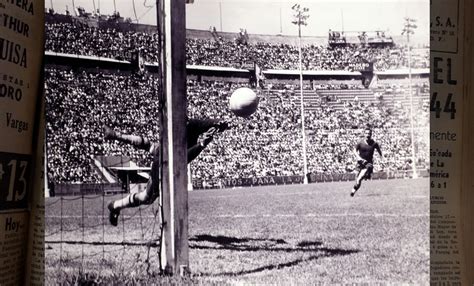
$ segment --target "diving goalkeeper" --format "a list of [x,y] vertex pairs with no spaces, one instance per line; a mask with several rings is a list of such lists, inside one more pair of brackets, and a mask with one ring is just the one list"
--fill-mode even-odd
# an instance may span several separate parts
[[[212,140],[214,135],[229,128],[228,122],[220,122],[216,120],[207,120],[189,119],[186,126],[187,138],[187,162],[189,163],[197,157],[207,146]],[[121,199],[113,201],[108,203],[109,217],[109,221],[113,226],[117,226],[120,213],[123,208],[137,207],[144,204],[150,204],[154,202],[159,195],[159,188],[153,186],[151,176],[145,190],[141,192],[130,194]],[[106,140],[115,140],[132,145],[139,149],[147,150],[155,156],[159,150],[159,144],[150,142],[148,139],[141,136],[135,135],[123,134],[113,130],[106,126],[104,131]],[[152,171],[154,166],[152,163]]]

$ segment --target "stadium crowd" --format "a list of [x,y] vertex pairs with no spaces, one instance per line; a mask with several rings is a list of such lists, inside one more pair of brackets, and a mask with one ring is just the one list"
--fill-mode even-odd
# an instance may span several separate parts
[[140,134],[152,139],[157,133],[157,117],[152,115],[157,114],[158,106],[154,87],[156,86],[153,77],[145,75],[135,76],[128,74],[111,74],[83,72],[53,68],[47,68],[45,72],[46,102],[48,177],[56,182],[95,182],[100,180],[99,174],[94,170],[94,156],[103,154],[112,155],[128,156],[132,158],[140,165],[148,165],[150,161],[146,153],[135,150],[130,146],[120,145],[115,142],[103,141],[102,129],[104,125],[117,127],[123,132]]
[[[107,72],[100,70],[95,71],[48,66],[45,73],[46,99],[48,178],[56,183],[69,182],[99,182],[103,179],[95,166],[97,155],[115,155],[128,157],[141,166],[150,166],[150,154],[120,143],[103,140],[102,127],[106,125],[126,133],[138,134],[157,141],[158,129],[158,102],[155,89],[157,82],[153,75],[146,73]],[[193,179],[205,181],[251,177],[300,175],[302,171],[299,100],[295,86],[290,82],[269,82],[260,95],[259,110],[248,120],[235,117],[227,108],[228,97],[237,87],[249,85],[247,81],[241,83],[209,80],[198,81],[189,77],[187,82],[188,98],[188,117],[193,118],[213,118],[236,121],[235,127],[220,134],[191,165]],[[386,156],[376,159],[376,169],[386,171],[411,169],[411,138],[408,127],[407,88],[404,80],[380,81],[372,100],[343,97],[335,93],[319,97],[317,103],[307,101],[305,122],[308,147],[308,172],[341,173],[351,172],[354,167],[352,149],[361,136],[362,128],[369,124],[374,128],[374,137],[379,141]],[[153,32],[141,32],[112,28],[98,28],[76,21],[46,22],[46,36],[45,49],[53,52],[127,60],[138,50],[148,62],[157,62],[157,34]],[[298,69],[298,49],[296,44],[279,44],[267,42],[235,41],[223,39],[217,33],[207,38],[186,38],[187,64],[211,66],[245,68],[254,61],[263,69]],[[323,45],[304,45],[303,50],[303,68],[307,70],[360,70],[371,61],[376,71],[407,67],[406,49],[402,46],[374,48],[351,45],[331,48]],[[419,168],[428,168],[428,104],[423,104],[416,115],[416,163]],[[359,81],[322,81],[304,85],[304,89],[315,94],[320,90],[365,90]],[[413,51],[412,68],[427,68],[429,61],[428,52]],[[417,94],[429,92],[429,85],[425,79],[415,83]]]
[[[260,66],[265,69],[281,69],[285,70],[298,69],[299,56],[298,51],[298,46],[295,44],[282,44],[266,43],[260,42],[255,44],[243,45],[236,42],[222,39],[218,41],[214,41],[206,39],[195,39],[189,38],[186,43],[187,45],[187,63],[195,65],[235,67],[244,67],[246,63],[255,61]],[[374,69],[379,71],[407,67],[408,58],[404,47],[366,48],[361,49],[358,45],[351,45],[331,48],[321,45],[304,45],[302,48],[303,70],[338,70],[353,71],[363,69],[366,62],[374,62]],[[428,57],[425,55],[416,58],[412,66],[414,68],[424,68],[428,67]]]
[[[130,60],[133,53],[139,50],[145,60],[152,63],[157,62],[157,34],[149,32],[121,31],[114,28],[96,28],[72,21],[66,22],[46,23],[46,35],[45,50],[54,52],[111,58],[123,60]],[[208,39],[202,39],[186,38],[186,45],[187,65],[197,65],[244,68],[249,64],[255,62],[265,69],[298,69],[298,49],[296,44],[280,44],[259,42],[243,44],[235,41],[212,37],[210,34]],[[306,45],[302,47],[303,61],[303,70],[342,70],[351,71],[363,69],[365,63],[374,62],[374,69],[379,71],[406,67],[408,60],[405,47],[401,46],[378,48],[361,48],[355,45],[331,48],[324,45]],[[429,53],[422,53],[412,59],[412,68],[427,68],[429,63]]]
[[113,28],[101,29],[74,22],[69,23],[61,22],[55,23],[46,23],[45,30],[46,35],[45,50],[54,52],[80,55],[110,58],[122,60],[130,60],[134,52],[140,50],[148,62],[157,62],[157,34],[146,33],[130,31],[126,32],[119,31]]
[[[116,142],[103,141],[102,126],[108,125],[123,132],[137,134],[155,140],[158,133],[157,121],[158,103],[154,88],[157,82],[151,74],[99,73],[47,67],[46,72],[48,176],[57,183],[66,182],[100,182],[101,177],[94,167],[94,158],[98,155],[125,155],[142,166],[150,166],[150,154]],[[218,135],[215,139],[191,165],[192,179],[204,181],[276,175],[300,175],[302,171],[299,103],[294,95],[295,86],[289,84],[262,91],[258,111],[249,119],[237,118],[229,110],[227,105],[229,94],[239,86],[247,86],[248,82],[237,83],[188,79],[188,117],[193,118],[204,118],[231,119],[236,123],[234,128]],[[352,171],[354,167],[353,147],[362,134],[361,128],[369,124],[374,128],[374,136],[381,144],[385,157],[376,159],[376,170],[408,170],[411,162],[410,137],[407,120],[409,111],[406,106],[389,107],[378,102],[368,103],[353,101],[344,102],[344,108],[332,108],[329,103],[322,101],[320,107],[307,110],[305,120],[308,142],[308,163],[310,172],[343,173]],[[421,168],[427,168],[428,136],[416,135],[417,165]],[[419,125],[419,130],[425,132],[429,126],[426,119]],[[428,118],[427,109],[417,114],[421,119]]]

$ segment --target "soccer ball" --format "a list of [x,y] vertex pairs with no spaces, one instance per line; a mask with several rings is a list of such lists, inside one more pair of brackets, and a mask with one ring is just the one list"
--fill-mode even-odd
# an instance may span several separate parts
[[243,87],[235,90],[232,94],[229,101],[230,110],[236,115],[242,117],[248,117],[254,113],[257,109],[259,100],[255,92],[249,88]]

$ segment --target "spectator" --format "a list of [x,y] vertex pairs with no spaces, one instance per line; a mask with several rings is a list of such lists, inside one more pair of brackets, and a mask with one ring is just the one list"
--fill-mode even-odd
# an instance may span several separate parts
[[[142,134],[150,138],[157,133],[158,105],[152,86],[156,86],[156,79],[150,75],[131,76],[119,74],[100,74],[47,68],[46,73],[48,157],[49,175],[55,182],[101,182],[100,174],[94,169],[93,157],[97,155],[124,155],[143,166],[149,166],[150,158],[145,154],[116,143],[103,142],[101,128],[104,124],[118,127],[129,133]],[[272,89],[262,94],[259,108],[250,121],[233,117],[239,123],[237,128],[229,130],[225,137],[218,137],[191,165],[193,179],[210,182],[221,179],[234,179],[246,177],[273,176],[288,176],[302,173],[300,119],[298,105],[292,95],[296,87],[291,85],[274,85]],[[350,171],[353,160],[350,148],[360,135],[359,129],[364,127],[365,122],[374,122],[372,127],[388,156],[379,162],[378,170],[405,170],[411,157],[408,115],[408,108],[401,106],[392,107],[351,101],[342,101],[343,108],[334,108],[335,101],[326,102],[320,99],[317,109],[309,109],[305,118],[307,132],[309,170],[313,172],[332,173],[344,173]],[[244,84],[216,81],[204,81],[188,80],[188,116],[195,118],[216,118],[229,119],[233,116],[227,106],[227,99],[231,92]],[[417,164],[425,168],[428,149],[427,136],[417,136]],[[418,129],[424,132],[429,129],[427,106],[418,115]],[[357,91],[357,85],[350,87]]]

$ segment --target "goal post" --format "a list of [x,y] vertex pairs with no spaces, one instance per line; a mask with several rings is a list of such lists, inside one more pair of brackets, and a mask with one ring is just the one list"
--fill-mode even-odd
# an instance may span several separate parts
[[160,146],[159,161],[155,160],[158,164],[159,175],[156,171],[152,174],[155,181],[159,180],[162,227],[160,247],[160,265],[161,271],[168,275],[184,275],[189,272],[188,221],[187,171],[186,114],[187,110],[186,97],[186,89],[185,6],[186,0],[157,0],[157,7],[158,28],[160,37],[159,79],[160,83],[159,91],[160,111]]

